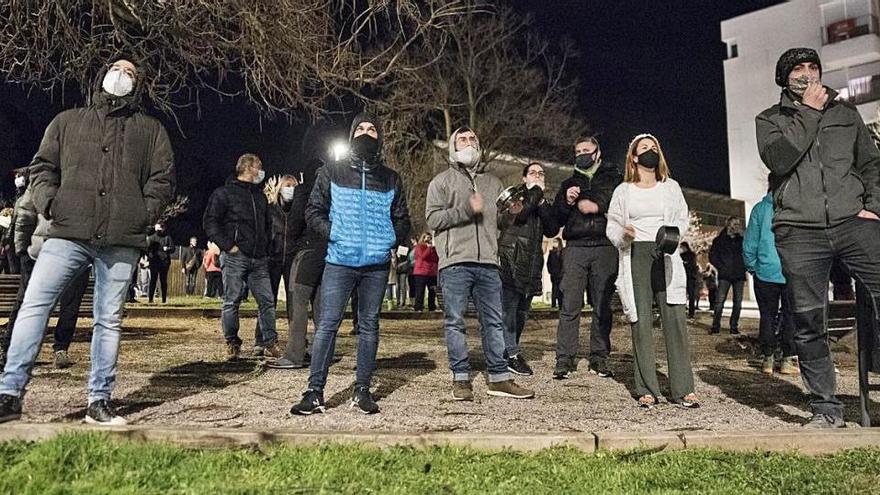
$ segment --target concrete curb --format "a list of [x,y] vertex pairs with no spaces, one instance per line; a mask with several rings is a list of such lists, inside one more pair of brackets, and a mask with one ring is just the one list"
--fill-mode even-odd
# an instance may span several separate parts
[[639,449],[664,450],[707,448],[740,451],[792,451],[807,455],[831,454],[841,450],[865,447],[880,447],[880,428],[866,428],[831,431],[811,431],[807,430],[738,432],[664,432],[648,433],[626,432],[571,433],[561,432],[526,434],[464,432],[460,433],[430,432],[423,433],[306,431],[289,429],[264,431],[244,429],[200,429],[139,425],[116,427],[100,427],[74,423],[11,423],[0,426],[0,442],[13,440],[36,441],[49,439],[66,432],[104,432],[115,438],[134,441],[165,442],[188,448],[216,448],[233,447],[262,448],[274,445],[306,446],[332,443],[339,444],[356,444],[375,447],[406,446],[417,448],[444,446],[468,447],[483,450],[497,450],[506,449],[528,452],[561,446],[571,447],[584,452]]

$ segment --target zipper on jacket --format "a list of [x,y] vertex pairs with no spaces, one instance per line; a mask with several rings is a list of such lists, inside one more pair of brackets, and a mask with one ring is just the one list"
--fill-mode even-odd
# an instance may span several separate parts
[[[255,223],[255,229],[256,237],[255,242],[259,245],[259,232],[257,229],[259,224],[257,214],[255,203],[252,191],[249,195],[251,200]],[[255,246],[254,253],[255,257],[257,255],[256,250],[256,244]]]
[[826,227],[830,227],[830,217],[828,201],[828,197],[825,178],[824,167],[822,162],[821,153],[821,146],[820,142],[821,128],[817,134],[816,142],[817,146],[817,155],[819,166],[823,193],[825,213],[826,223]]
[[[481,249],[479,233],[479,228],[477,216],[475,215],[473,220],[474,224],[477,244],[477,261],[479,262],[481,259]],[[468,171],[467,174],[470,179],[474,193],[477,194],[477,188],[476,181],[475,177],[472,177]]]
[[[365,216],[366,206],[365,202],[366,184],[366,169],[362,167],[361,172],[362,185],[361,183],[361,209],[360,214],[362,218]],[[362,224],[361,235],[361,240],[360,263],[361,267],[365,264],[366,244],[366,234],[367,226]]]

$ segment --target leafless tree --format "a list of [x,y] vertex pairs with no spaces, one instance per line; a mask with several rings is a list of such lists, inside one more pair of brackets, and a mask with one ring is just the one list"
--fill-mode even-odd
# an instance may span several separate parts
[[570,43],[556,48],[531,29],[529,18],[519,16],[508,8],[487,9],[483,3],[471,3],[468,13],[444,30],[426,33],[419,51],[405,53],[406,69],[398,71],[388,84],[378,90],[375,104],[387,123],[387,150],[407,184],[413,222],[418,229],[423,227],[424,198],[438,151],[434,140],[447,140],[456,127],[466,125],[474,129],[480,137],[485,159],[490,161],[500,153],[514,153],[522,156],[546,159],[568,159],[574,139],[587,128],[584,122],[576,113],[578,81],[568,76],[575,53]]
[[63,91],[66,84],[77,82],[82,93],[89,94],[95,69],[120,52],[137,62],[146,82],[145,88],[151,100],[162,110],[173,115],[176,109],[197,104],[205,91],[227,96],[244,96],[265,113],[307,111],[314,115],[325,112],[327,100],[385,81],[396,70],[406,68],[406,55],[426,36],[444,38],[441,32],[467,10],[465,0],[108,0],[6,0],[0,3],[0,72],[7,80],[33,84],[47,91]]

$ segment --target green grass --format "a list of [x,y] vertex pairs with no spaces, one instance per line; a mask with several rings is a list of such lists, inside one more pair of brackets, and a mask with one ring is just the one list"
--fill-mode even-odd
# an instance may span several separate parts
[[456,448],[413,449],[400,447],[383,450],[354,446],[277,447],[264,452],[245,450],[188,450],[161,444],[117,442],[101,435],[80,433],[60,436],[52,440],[36,443],[12,442],[0,443],[0,494],[165,494],[362,493],[403,494],[515,493],[528,495],[590,493],[752,493],[874,493],[880,480],[880,450],[854,450],[831,456],[812,458],[792,454],[738,453],[707,451],[601,453],[587,455],[571,449],[552,449],[533,454],[510,452],[487,452]]

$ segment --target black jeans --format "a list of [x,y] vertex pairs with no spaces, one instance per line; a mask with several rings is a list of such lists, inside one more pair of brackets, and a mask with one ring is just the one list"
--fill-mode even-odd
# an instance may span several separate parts
[[743,293],[744,280],[737,280],[719,279],[714,309],[714,314],[712,328],[713,331],[719,331],[720,329],[724,306],[729,289],[733,288],[733,306],[730,318],[730,328],[733,332],[738,329],[738,321],[741,313]]
[[551,283],[552,287],[551,294],[551,307],[556,309],[557,305],[561,308],[562,303],[561,278],[551,278]]
[[563,251],[562,305],[560,310],[557,337],[556,360],[565,359],[574,361],[578,353],[580,317],[583,304],[585,289],[589,286],[591,296],[593,312],[590,334],[590,363],[596,363],[606,360],[610,353],[610,334],[612,326],[611,301],[614,292],[618,269],[618,250],[611,245],[591,247],[577,246],[567,246]]
[[4,356],[10,345],[12,332],[30,277],[35,261],[26,254],[19,254],[20,264],[20,280],[16,298],[9,316],[8,323],[0,335],[0,343]]
[[688,314],[689,317],[694,317],[695,313],[698,308],[699,297],[699,285],[695,279],[689,279],[687,284]]
[[[790,297],[784,284],[765,282],[754,276],[754,287],[760,315],[759,338],[763,356],[772,356],[778,346],[782,348],[783,357],[789,357],[796,354],[794,347],[794,323]],[[779,332],[779,338],[777,338],[777,328]]]
[[188,295],[194,295],[197,283],[198,268],[194,270],[186,272],[185,287],[185,293]]
[[414,311],[424,311],[424,306],[425,292],[427,287],[428,295],[428,308],[431,312],[436,310],[436,295],[437,277],[418,275],[414,275],[415,290]]
[[210,298],[219,297],[223,297],[223,293],[222,272],[206,272],[206,289],[205,296]]
[[795,327],[795,344],[803,379],[812,395],[810,404],[814,414],[826,414],[839,418],[843,418],[843,405],[836,396],[836,378],[833,361],[827,339],[827,323],[826,319],[827,295],[831,267],[834,260],[839,260],[853,277],[865,288],[876,319],[880,300],[880,222],[855,217],[831,228],[806,228],[783,225],[774,229],[777,248],[792,297]]
[[156,290],[157,282],[160,286],[162,303],[167,302],[167,295],[168,275],[170,264],[156,260],[150,260],[150,272],[151,276],[149,286],[149,292],[148,299],[151,304],[153,301]]

